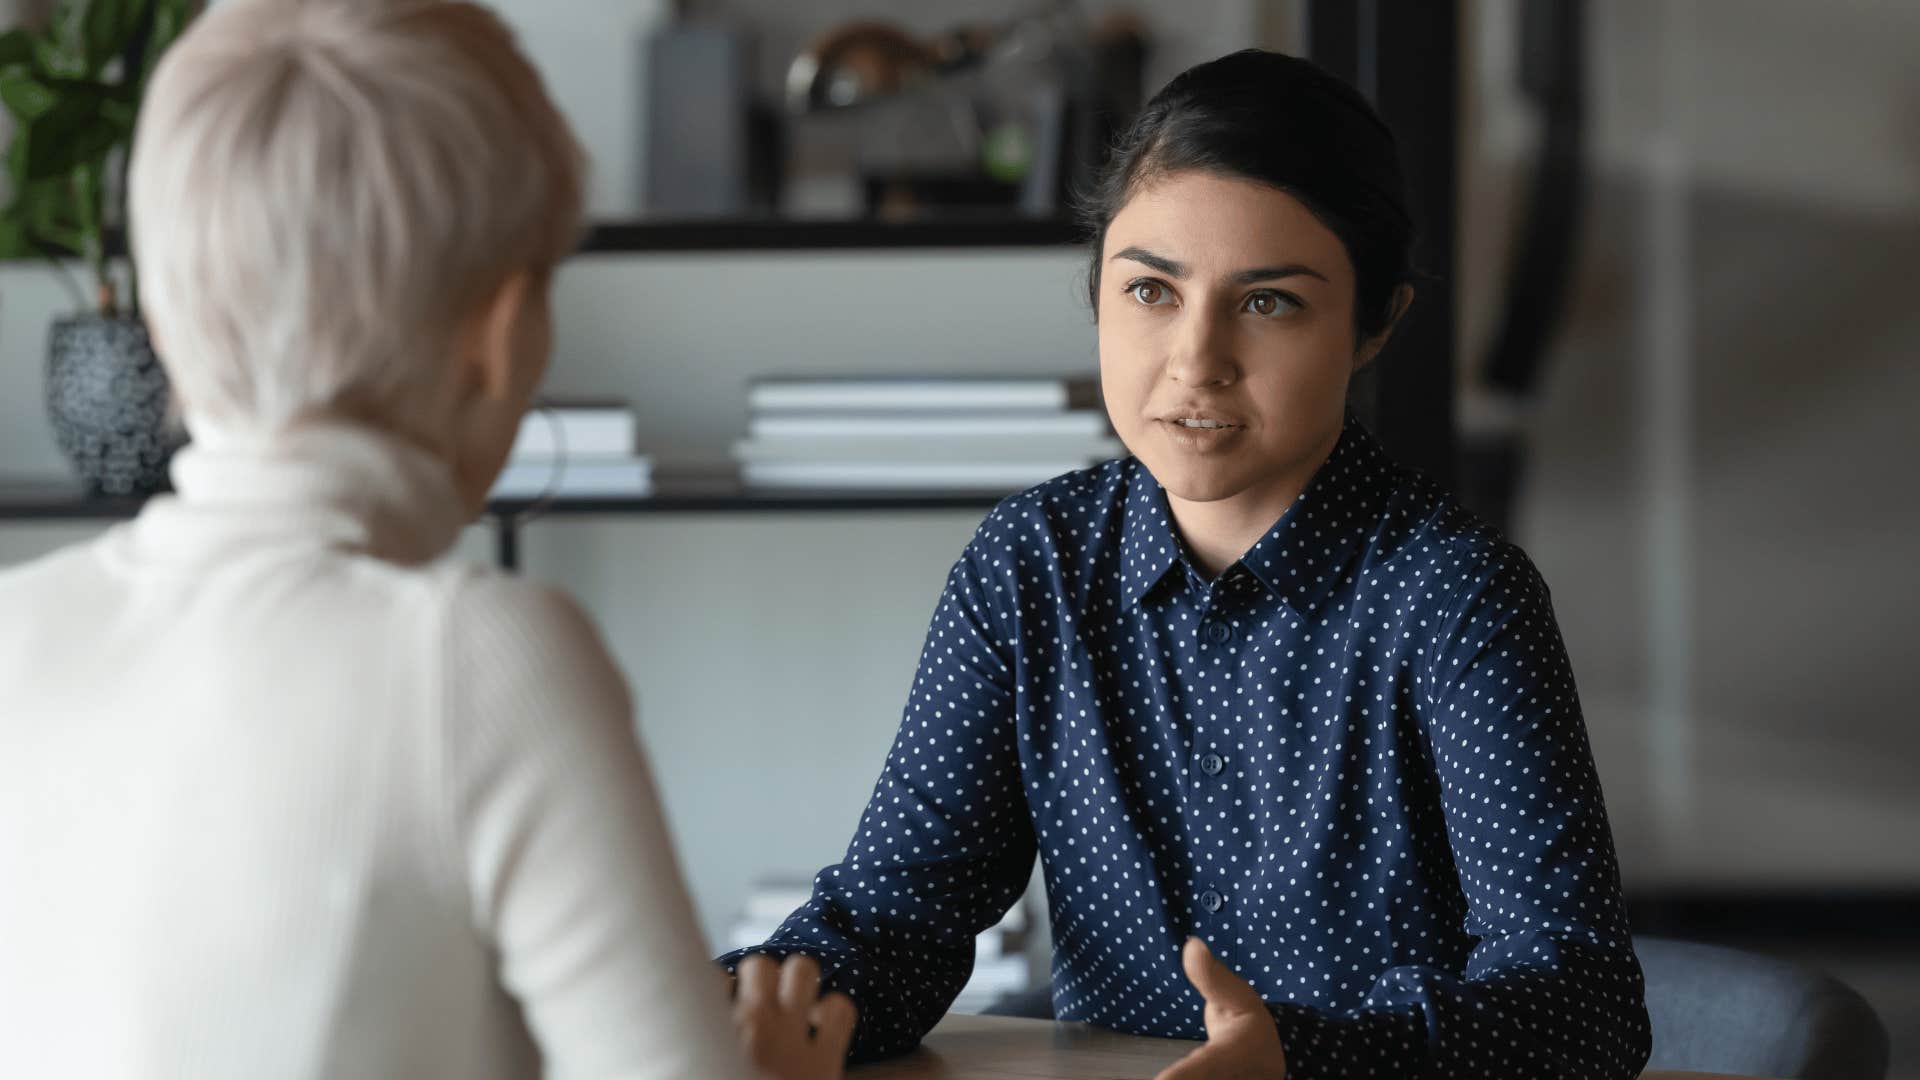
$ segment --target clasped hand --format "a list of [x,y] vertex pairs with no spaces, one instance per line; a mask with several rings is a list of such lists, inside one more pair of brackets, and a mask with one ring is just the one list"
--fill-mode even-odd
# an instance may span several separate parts
[[[773,1080],[840,1080],[857,1013],[852,1000],[841,992],[819,997],[819,964],[807,956],[793,954],[780,964],[760,954],[742,960],[735,983],[734,1022],[754,1064]],[[1285,1080],[1288,1065],[1275,1023],[1256,990],[1218,960],[1200,938],[1188,938],[1181,957],[1187,978],[1203,996],[1206,1042],[1157,1075],[1156,1080]]]
[[767,956],[755,954],[741,960],[734,982],[734,1025],[754,1064],[772,1080],[840,1080],[858,1011],[845,993],[819,994],[820,970],[815,959],[795,954],[778,964]]
[[1183,967],[1188,979],[1205,1000],[1204,1020],[1208,1041],[1157,1075],[1156,1080],[1285,1080],[1287,1063],[1275,1023],[1259,993],[1215,957],[1200,938],[1188,938],[1182,952]]

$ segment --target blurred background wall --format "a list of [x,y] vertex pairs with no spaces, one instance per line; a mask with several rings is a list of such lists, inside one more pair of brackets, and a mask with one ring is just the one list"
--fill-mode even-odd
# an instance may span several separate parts
[[[1920,8],[1886,3],[1695,2],[1591,5],[1591,192],[1570,308],[1527,428],[1533,459],[1515,530],[1552,583],[1612,801],[1633,884],[1908,884],[1920,878],[1920,843],[1889,840],[1920,837],[1920,789],[1909,781],[1920,750],[1907,671],[1920,637],[1920,570],[1912,556],[1920,506],[1913,470],[1920,461],[1920,316],[1902,268],[1920,248],[1920,81],[1913,63]],[[1467,358],[1482,356],[1529,133],[1501,89],[1512,85],[1508,3],[1477,3],[1465,216],[1462,302]]]

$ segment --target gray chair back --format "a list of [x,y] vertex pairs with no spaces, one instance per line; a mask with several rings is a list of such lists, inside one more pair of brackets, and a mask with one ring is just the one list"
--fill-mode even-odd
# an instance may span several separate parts
[[1801,964],[1739,950],[1654,937],[1638,937],[1634,946],[1646,975],[1648,1008],[1653,1027],[1651,1069],[1724,1073],[1796,1080],[1885,1080],[1889,1065],[1889,1036],[1874,1010],[1858,993],[1831,976]]
[[[1819,971],[1794,963],[1734,949],[1642,936],[1634,944],[1647,979],[1647,1003],[1653,1029],[1651,1069],[1759,1076],[1789,1080],[1885,1080],[1889,1065],[1889,1037],[1871,1006],[1848,986]],[[1004,997],[986,1010],[987,1014],[1042,1019],[1054,1018],[1049,984]]]

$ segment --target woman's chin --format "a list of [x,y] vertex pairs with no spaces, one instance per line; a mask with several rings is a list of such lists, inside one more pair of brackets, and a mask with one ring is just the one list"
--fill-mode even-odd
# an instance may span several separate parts
[[1244,465],[1222,461],[1150,461],[1146,462],[1149,470],[1170,496],[1186,502],[1213,502],[1232,497],[1247,489],[1252,479]]

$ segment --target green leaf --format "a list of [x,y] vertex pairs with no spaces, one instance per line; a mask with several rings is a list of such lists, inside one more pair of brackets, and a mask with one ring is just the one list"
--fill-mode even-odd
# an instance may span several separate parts
[[33,38],[24,28],[16,28],[0,34],[0,68],[30,62],[33,55]]
[[0,102],[21,123],[28,123],[50,111],[59,99],[54,90],[25,70],[17,69],[0,73]]
[[7,152],[8,175],[17,199],[23,195],[29,182],[26,176],[26,163],[31,141],[31,131],[22,126],[16,132]]
[[17,205],[19,221],[29,240],[36,243],[53,244],[73,252],[83,251],[82,216],[75,205],[74,192],[68,176],[30,183],[23,191]]
[[92,164],[104,167],[107,156],[122,136],[119,131],[96,125],[63,140],[36,140],[28,154],[27,173],[29,179],[38,180],[65,175],[82,164]]
[[82,55],[84,47],[84,23],[90,0],[58,0],[47,25],[48,34],[59,46],[64,53],[74,56]]
[[0,216],[0,260],[18,259],[33,256],[34,252],[22,224],[9,212]]
[[68,51],[52,37],[34,38],[31,44],[34,64],[41,75],[48,77],[80,77],[86,74],[84,58],[76,52]]
[[145,8],[149,6],[144,0],[90,0],[85,9],[80,29],[82,49],[89,71],[97,73],[113,60],[123,54],[138,31]]
[[65,175],[82,166],[103,166],[106,156],[127,134],[126,125],[114,122],[102,113],[110,96],[97,90],[89,92],[76,89],[62,96],[54,107],[25,128],[29,143],[25,166],[25,177],[29,182]]
[[137,114],[137,106],[121,99],[117,96],[103,101],[101,109],[102,121],[112,125],[121,132],[121,137],[130,139],[134,131]]
[[167,50],[178,38],[201,6],[199,0],[155,0],[151,33],[146,45],[140,83],[144,86],[153,69]]
[[206,0],[155,0],[156,8],[156,18],[165,20],[175,28],[175,34],[195,17],[205,5]]

